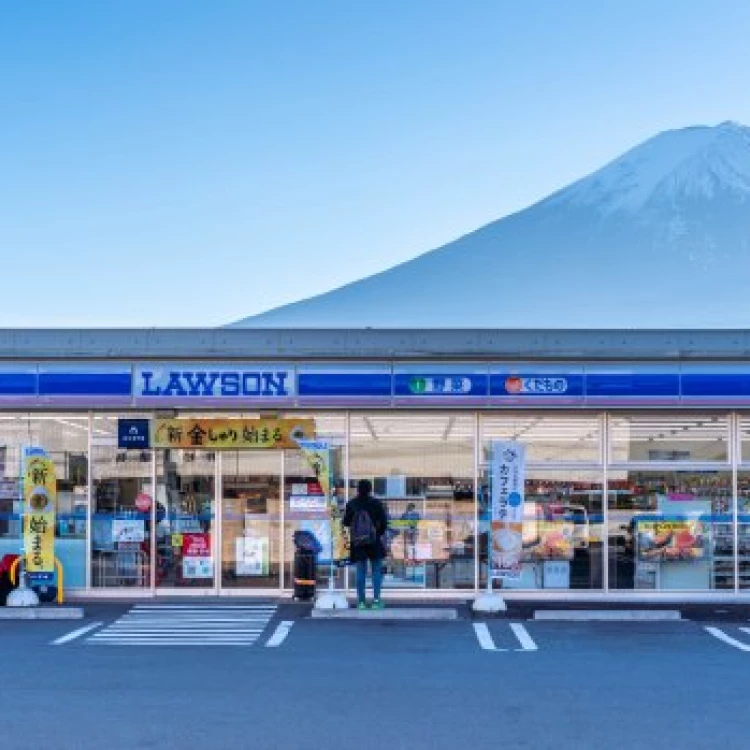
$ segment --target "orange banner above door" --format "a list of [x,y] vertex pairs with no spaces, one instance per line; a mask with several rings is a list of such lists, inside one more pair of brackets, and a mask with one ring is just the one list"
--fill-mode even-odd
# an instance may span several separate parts
[[309,440],[315,438],[315,421],[311,419],[277,419],[269,418],[247,419],[190,419],[186,418],[168,419],[157,418],[153,424],[152,448],[172,448],[218,450],[238,449],[243,450],[298,448],[298,440]]

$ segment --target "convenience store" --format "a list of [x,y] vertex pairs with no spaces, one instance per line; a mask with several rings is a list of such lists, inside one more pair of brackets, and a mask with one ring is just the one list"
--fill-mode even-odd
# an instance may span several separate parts
[[[497,441],[521,443],[526,453],[523,541],[520,577],[502,580],[507,594],[564,597],[738,598],[750,593],[750,344],[743,332],[711,331],[286,330],[0,330],[0,557],[20,549],[24,450],[43,449],[54,462],[57,486],[55,552],[65,569],[66,587],[89,596],[195,594],[245,595],[290,592],[294,531],[307,528],[329,549],[331,531],[315,473],[286,431],[330,445],[332,491],[341,505],[361,478],[370,478],[393,520],[385,589],[403,594],[472,593],[486,586],[491,452]],[[236,447],[212,442],[219,431],[247,431]],[[351,585],[349,567],[335,568],[336,586]],[[184,431],[176,442],[163,442],[169,425]],[[318,580],[326,584],[330,568],[321,565]]]

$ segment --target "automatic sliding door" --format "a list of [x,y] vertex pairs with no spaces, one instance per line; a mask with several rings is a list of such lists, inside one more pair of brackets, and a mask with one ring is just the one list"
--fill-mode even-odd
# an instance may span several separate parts
[[221,457],[221,513],[222,517],[221,586],[225,589],[254,588],[278,588],[281,584],[280,514],[281,456],[280,451],[224,451]]

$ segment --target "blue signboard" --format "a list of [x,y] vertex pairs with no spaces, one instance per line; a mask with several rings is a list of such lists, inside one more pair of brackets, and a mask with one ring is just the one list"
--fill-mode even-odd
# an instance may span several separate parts
[[680,394],[680,377],[677,369],[667,372],[633,370],[616,372],[599,372],[587,370],[585,388],[587,398],[620,398],[624,399],[669,398],[678,399]]
[[295,383],[294,368],[287,365],[237,363],[158,363],[137,365],[135,369],[134,396],[137,403],[164,403],[207,404],[219,401],[232,401],[273,402],[291,399],[295,394]]
[[150,420],[146,419],[118,419],[118,447],[128,449],[146,449],[150,447]]
[[394,375],[394,395],[399,396],[423,398],[428,398],[486,396],[488,392],[488,376],[484,374],[469,373],[454,371],[447,372],[431,371],[424,368],[411,373],[400,372]]
[[391,376],[390,372],[362,372],[358,371],[348,372],[300,372],[298,376],[298,393],[300,397],[327,397],[350,396],[373,397],[390,397],[392,386]]
[[490,389],[491,395],[516,399],[520,401],[542,398],[558,399],[562,398],[569,399],[581,398],[584,393],[584,380],[582,372],[540,371],[527,370],[519,371],[507,370],[491,374]]

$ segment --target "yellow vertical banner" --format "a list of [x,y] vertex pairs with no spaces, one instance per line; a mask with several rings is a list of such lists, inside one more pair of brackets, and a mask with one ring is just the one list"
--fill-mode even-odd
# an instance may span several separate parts
[[332,450],[330,444],[325,441],[299,440],[298,444],[305,460],[312,470],[321,489],[326,498],[331,528],[331,550],[324,550],[322,557],[327,560],[332,554],[332,562],[341,562],[349,557],[348,543],[345,530],[342,524],[343,519],[333,487],[332,474],[333,470],[332,461]]
[[45,455],[34,453],[25,457],[24,467],[24,539],[26,572],[32,576],[50,578],[54,575],[56,499],[57,488],[54,462]]

